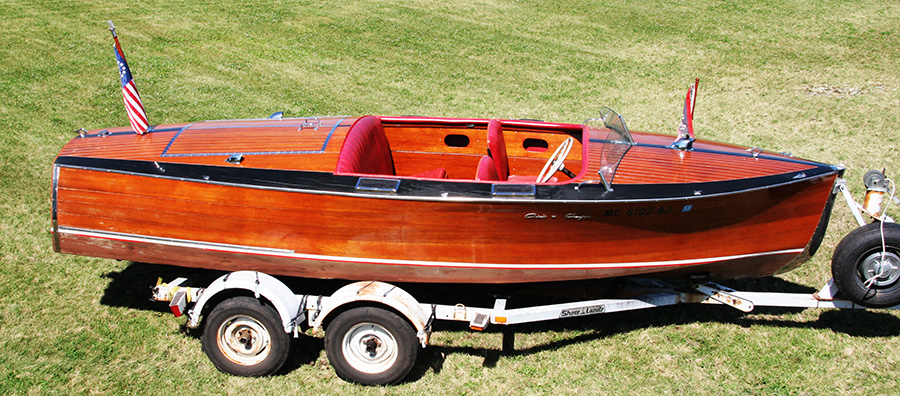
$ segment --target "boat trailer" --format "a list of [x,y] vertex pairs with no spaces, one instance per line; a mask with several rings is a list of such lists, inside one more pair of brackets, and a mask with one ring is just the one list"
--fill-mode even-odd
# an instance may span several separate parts
[[[491,307],[475,307],[458,304],[423,303],[399,287],[381,281],[360,281],[342,287],[330,295],[297,294],[277,278],[256,271],[238,271],[221,276],[204,288],[186,287],[187,279],[179,278],[167,283],[160,282],[153,289],[152,300],[168,302],[175,317],[187,313],[187,327],[198,328],[202,316],[205,324],[201,340],[208,357],[221,371],[244,376],[272,375],[287,359],[291,334],[295,339],[303,329],[325,329],[325,347],[329,360],[342,379],[366,385],[394,384],[406,376],[414,363],[418,348],[427,346],[435,320],[466,322],[472,330],[481,331],[491,325],[503,326],[692,303],[726,305],[748,313],[757,307],[869,309],[873,308],[842,297],[834,278],[814,294],[740,291],[703,279],[683,289],[656,279],[626,278],[625,298],[605,298],[507,309],[508,298],[496,297]],[[844,179],[838,179],[834,194],[841,193],[861,227],[894,222],[881,211],[883,176],[879,185],[876,175],[867,174],[865,179],[868,190],[864,205],[857,204],[848,190]],[[880,272],[872,276],[871,282],[878,282],[880,276],[889,277],[900,276],[900,266],[882,252],[876,265]],[[876,222],[867,225],[863,214],[876,218]],[[891,223],[892,238],[899,238],[896,227]],[[512,339],[504,340],[504,349],[512,348]],[[888,203],[898,201],[892,194],[886,198]],[[881,309],[900,309],[900,305],[894,305]],[[882,240],[888,227],[882,226]]]

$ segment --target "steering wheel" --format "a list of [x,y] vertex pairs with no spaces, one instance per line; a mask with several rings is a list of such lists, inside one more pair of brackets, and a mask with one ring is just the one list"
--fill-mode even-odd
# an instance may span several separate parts
[[[564,161],[570,152],[574,141],[574,137],[568,137],[555,151],[548,160],[539,174],[537,178],[537,183],[545,183],[551,179],[552,175],[559,171],[566,172]],[[571,172],[566,173],[570,174]]]

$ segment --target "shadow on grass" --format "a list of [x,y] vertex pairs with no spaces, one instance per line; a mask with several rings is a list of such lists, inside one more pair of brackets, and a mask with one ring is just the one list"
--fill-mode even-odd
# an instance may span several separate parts
[[[491,326],[487,333],[503,333],[503,342],[498,348],[466,347],[431,345],[422,351],[413,371],[405,381],[414,381],[431,371],[440,374],[445,357],[456,353],[484,357],[483,367],[494,367],[502,356],[530,355],[646,328],[684,325],[696,323],[724,323],[746,327],[759,326],[773,326],[789,328],[825,329],[857,337],[891,337],[900,335],[900,318],[882,311],[842,310],[823,310],[816,321],[802,322],[776,318],[780,315],[801,312],[802,308],[779,308],[759,307],[749,314],[721,305],[686,304],[674,306],[573,318],[503,327]],[[620,289],[621,281],[603,280],[521,285],[448,285],[396,284],[423,302],[488,307],[492,306],[494,296],[510,296],[508,308],[586,299],[607,298]],[[104,305],[160,312],[169,312],[167,303],[149,301],[150,291],[159,277],[168,282],[178,277],[187,277],[194,286],[205,286],[225,273],[214,271],[133,262],[121,271],[104,275],[111,280],[101,300]],[[283,375],[300,367],[314,364],[324,349],[324,339],[302,336],[300,342],[295,342],[288,360],[278,375]],[[795,293],[814,293],[816,289],[775,278],[757,278],[727,282],[728,286],[738,290]],[[293,290],[301,290],[305,293],[328,295],[349,281],[281,278]],[[516,335],[549,332],[575,331],[578,335],[523,349],[515,349],[514,340]],[[435,331],[469,332],[467,323],[438,321],[433,324]],[[200,339],[200,330],[185,329],[185,334]]]
[[[788,328],[829,330],[857,337],[889,337],[900,336],[900,318],[884,312],[855,310],[824,310],[816,321],[802,322],[766,318],[758,319],[729,307],[719,305],[703,306],[682,305],[627,312],[621,312],[571,319],[511,326],[499,329],[496,325],[490,332],[503,334],[502,346],[495,348],[431,345],[422,351],[414,369],[406,381],[415,381],[431,371],[438,375],[442,370],[445,357],[456,354],[483,357],[482,367],[494,368],[502,357],[527,356],[556,350],[566,347],[648,328],[686,325],[697,323],[714,323],[733,324],[744,327],[763,327],[770,326]],[[514,347],[516,334],[575,331],[581,333],[570,337],[520,349]],[[802,309],[772,308],[763,308],[754,309],[754,315],[764,314],[777,315],[802,311]],[[442,323],[434,331],[468,332],[467,324],[453,323]]]
[[150,300],[152,289],[160,278],[166,283],[179,277],[183,277],[193,280],[193,284],[200,285],[205,281],[207,285],[224,272],[219,272],[163,265],[141,263],[133,262],[120,272],[113,272],[102,275],[111,280],[99,302],[105,305],[116,307],[123,307],[160,312],[170,312],[167,304]]

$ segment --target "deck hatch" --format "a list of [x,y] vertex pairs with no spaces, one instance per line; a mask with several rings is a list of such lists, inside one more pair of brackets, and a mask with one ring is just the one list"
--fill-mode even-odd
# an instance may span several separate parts
[[323,153],[337,127],[350,127],[340,123],[348,117],[328,117],[320,119],[316,128],[306,128],[307,122],[294,119],[276,119],[244,123],[236,121],[214,121],[191,124],[185,127],[174,136],[160,156],[164,157],[181,157],[230,155],[239,153],[261,155],[310,154]]

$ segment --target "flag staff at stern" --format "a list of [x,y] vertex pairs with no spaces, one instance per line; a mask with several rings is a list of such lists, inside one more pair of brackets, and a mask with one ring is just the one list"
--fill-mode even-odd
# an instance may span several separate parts
[[139,94],[135,85],[132,75],[128,66],[122,49],[116,34],[115,27],[112,21],[108,21],[109,27],[115,42],[115,52],[121,80],[123,97],[127,115],[130,123],[135,132],[142,135],[149,130],[148,119]]
[[693,117],[696,100],[697,88],[699,85],[699,78],[697,78],[694,84],[691,85],[687,93],[681,121],[678,128],[678,133],[675,141],[670,146],[670,147],[682,150],[692,150],[692,145],[695,140],[695,136],[693,128]]

